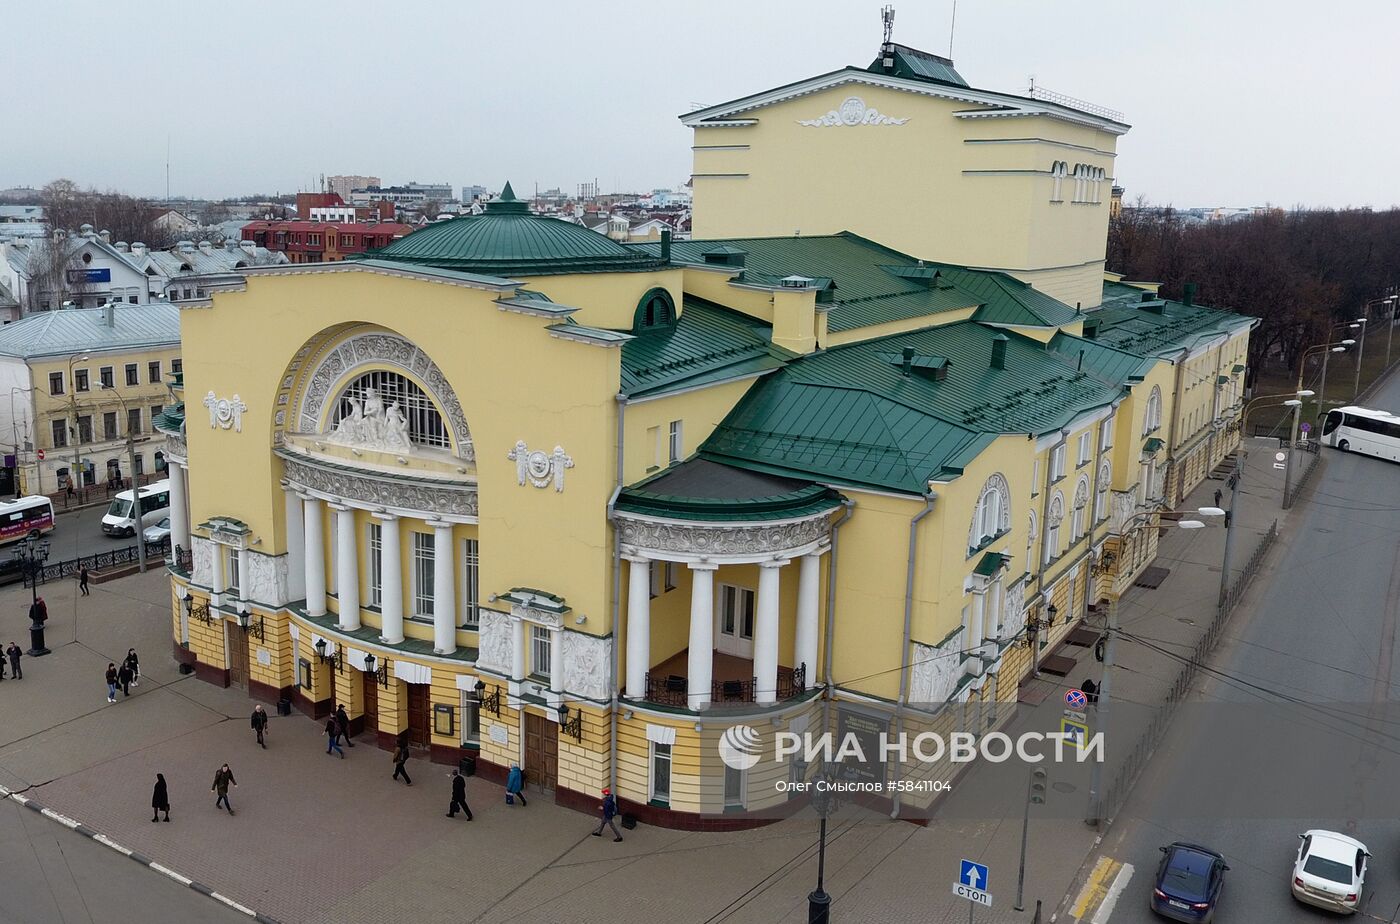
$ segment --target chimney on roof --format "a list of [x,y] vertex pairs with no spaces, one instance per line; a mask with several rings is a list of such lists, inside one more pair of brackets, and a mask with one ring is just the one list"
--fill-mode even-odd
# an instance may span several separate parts
[[177,248],[180,253],[192,253],[195,248],[194,242],[188,240],[178,241]]
[[911,374],[912,362],[915,352],[913,347],[906,346],[902,350],[902,373],[906,378]]
[[238,246],[244,251],[250,254],[255,252],[256,245],[254,241],[248,240],[243,240],[238,242]]
[[131,244],[131,253],[135,256],[144,256],[147,252],[147,245],[142,242],[135,242]]
[[669,263],[671,258],[671,248],[672,234],[670,228],[663,228],[661,231],[661,242],[660,257],[663,262]]
[[110,328],[114,328],[115,324],[115,303],[110,301],[104,306],[103,313],[103,322],[106,327]]
[[206,255],[212,255],[213,250],[211,242],[207,240],[201,240],[197,245],[199,250]]
[[1005,370],[1007,344],[1009,343],[1010,338],[1003,333],[999,333],[994,336],[992,343],[992,348],[990,360],[990,368],[998,370]]
[[110,243],[110,231],[105,229],[98,232],[99,238],[105,243]]
[[1194,304],[1194,299],[1197,287],[1196,283],[1192,282],[1188,282],[1183,285],[1182,305],[1191,306]]

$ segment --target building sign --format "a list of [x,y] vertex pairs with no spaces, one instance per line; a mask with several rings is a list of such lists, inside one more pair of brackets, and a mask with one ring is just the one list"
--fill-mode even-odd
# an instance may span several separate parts
[[888,719],[845,709],[840,709],[837,741],[844,741],[849,734],[858,740],[864,760],[843,760],[838,777],[853,781],[857,780],[883,785],[886,773],[880,737],[888,732]]
[[66,280],[71,284],[111,283],[111,269],[105,268],[72,269],[66,271]]

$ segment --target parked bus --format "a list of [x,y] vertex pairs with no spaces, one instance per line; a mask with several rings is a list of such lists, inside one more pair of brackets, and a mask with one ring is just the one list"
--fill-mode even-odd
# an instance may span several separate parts
[[140,499],[139,528],[137,524],[138,516],[133,510],[133,491],[129,490],[118,493],[101,521],[104,534],[116,536],[135,536],[137,532],[157,523],[169,515],[169,480],[161,480],[139,488]]
[[45,496],[25,496],[12,502],[0,503],[0,545],[22,539],[30,535],[36,530],[42,533],[50,532],[54,527],[54,515],[51,500]]
[[1329,410],[1324,422],[1320,442],[1346,452],[1355,452],[1393,461],[1400,461],[1400,417],[1385,411],[1352,406]]

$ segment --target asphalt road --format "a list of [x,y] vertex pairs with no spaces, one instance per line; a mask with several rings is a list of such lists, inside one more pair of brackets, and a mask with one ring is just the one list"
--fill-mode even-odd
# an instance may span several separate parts
[[[1322,921],[1335,916],[1296,904],[1288,887],[1300,832],[1313,827],[1347,832],[1366,843],[1372,854],[1360,920],[1400,921],[1400,670],[1396,669],[1396,633],[1400,610],[1400,465],[1325,450],[1325,467],[1306,496],[1306,507],[1252,591],[1253,603],[1237,612],[1208,668],[1201,675],[1106,840],[1102,854],[1135,867],[1110,917],[1087,918],[1096,924],[1158,921],[1146,907],[1162,845],[1178,839],[1201,843],[1223,853],[1231,866],[1216,921],[1269,922]],[[1367,404],[1400,410],[1400,378]]]
[[[250,921],[246,917],[28,809],[8,800],[0,803],[0,827],[6,832],[0,843],[0,920],[10,924],[100,924],[116,920],[141,921],[150,924],[184,924],[194,921],[216,924]],[[172,825],[179,823],[178,816],[173,816]]]

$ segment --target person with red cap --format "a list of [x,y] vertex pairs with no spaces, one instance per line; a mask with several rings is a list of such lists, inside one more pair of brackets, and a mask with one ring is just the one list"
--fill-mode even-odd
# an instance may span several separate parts
[[619,843],[623,840],[616,821],[617,809],[617,801],[611,793],[610,788],[603,788],[603,800],[600,806],[601,820],[596,830],[592,832],[592,836],[601,836],[604,826],[610,826],[615,836],[614,841]]

